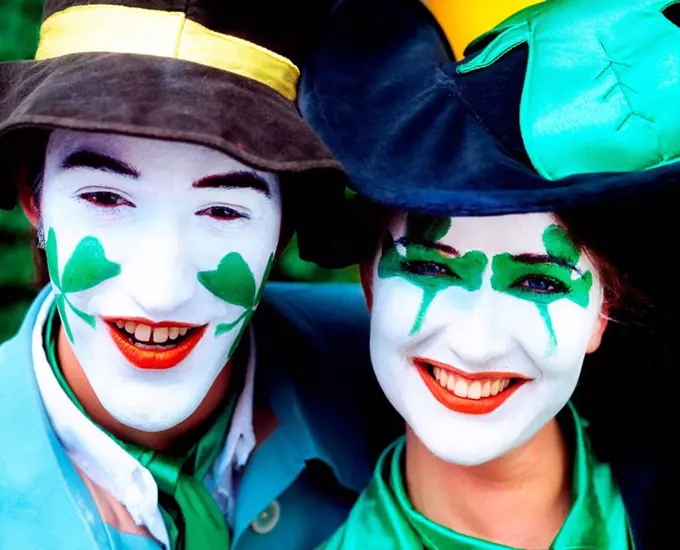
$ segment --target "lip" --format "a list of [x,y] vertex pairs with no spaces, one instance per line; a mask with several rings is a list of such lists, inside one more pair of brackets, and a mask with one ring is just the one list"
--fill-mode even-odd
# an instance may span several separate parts
[[[518,373],[490,371],[479,373],[468,373],[461,371],[450,365],[421,357],[414,357],[412,361],[426,386],[437,400],[443,405],[454,412],[477,415],[488,414],[499,408],[502,404],[522,386],[531,379]],[[441,368],[470,380],[489,379],[501,379],[514,378],[512,385],[502,392],[494,396],[483,397],[479,399],[470,399],[457,396],[449,390],[442,387],[430,374],[428,368],[429,366]]]
[[[114,343],[126,360],[138,368],[148,370],[165,370],[175,367],[189,355],[200,341],[206,332],[207,325],[199,326],[191,324],[170,321],[154,322],[140,318],[105,318],[109,332]],[[171,326],[195,329],[178,344],[164,349],[155,349],[151,350],[141,349],[129,342],[119,331],[114,324],[118,321],[131,322],[148,325],[152,328],[159,328]]]

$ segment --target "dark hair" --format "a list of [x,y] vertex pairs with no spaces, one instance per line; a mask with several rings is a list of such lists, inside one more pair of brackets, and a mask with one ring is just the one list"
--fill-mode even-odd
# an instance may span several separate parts
[[672,422],[670,411],[663,410],[672,402],[653,392],[637,393],[631,407],[632,381],[648,377],[654,380],[672,380],[676,362],[677,314],[680,305],[676,271],[673,259],[676,254],[674,232],[680,184],[661,190],[639,190],[633,195],[610,201],[605,205],[590,206],[558,213],[575,244],[582,245],[601,271],[610,296],[617,308],[614,317],[616,322],[609,325],[597,353],[588,355],[573,400],[581,415],[590,420],[589,437],[600,460],[636,463],[648,463],[663,452],[664,446],[658,442],[656,430],[643,428],[667,420]]
[[618,269],[613,260],[613,253],[593,237],[600,231],[602,224],[602,217],[590,215],[580,211],[572,211],[553,214],[564,228],[571,239],[587,256],[597,270],[604,293],[604,302],[609,312],[609,316],[615,315],[619,311],[630,306],[627,301],[632,300],[643,302],[644,298],[630,283],[625,273]]

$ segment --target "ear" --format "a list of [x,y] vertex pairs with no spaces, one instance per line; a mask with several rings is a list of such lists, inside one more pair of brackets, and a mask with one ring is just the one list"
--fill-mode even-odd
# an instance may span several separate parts
[[33,227],[33,228],[37,229],[39,224],[39,210],[33,191],[24,176],[23,169],[20,169],[21,171],[18,175],[17,179],[18,183],[18,190],[19,200],[26,216]]
[[372,291],[374,267],[374,260],[366,261],[359,264],[359,275],[367,306],[370,312],[372,310],[373,300],[373,295]]
[[608,308],[603,305],[602,309],[597,319],[586,350],[586,353],[593,353],[598,349],[601,343],[603,335],[606,329],[608,322]]

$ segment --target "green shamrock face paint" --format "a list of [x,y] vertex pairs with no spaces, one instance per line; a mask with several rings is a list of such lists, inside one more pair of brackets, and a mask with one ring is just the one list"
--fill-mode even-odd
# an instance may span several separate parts
[[49,274],[56,291],[56,303],[67,335],[70,341],[74,340],[66,312],[66,304],[79,317],[94,329],[95,325],[95,318],[74,306],[68,298],[68,294],[79,292],[93,288],[106,280],[116,276],[120,273],[120,265],[107,259],[101,242],[93,236],[87,236],[80,240],[72,254],[65,264],[61,277],[59,271],[57,238],[54,229],[49,228],[46,246],[46,252]]
[[[50,133],[46,154],[40,214],[45,231],[48,261],[55,297],[72,350],[103,407],[122,424],[147,432],[165,431],[189,418],[199,407],[226,368],[263,293],[263,280],[267,277],[279,242],[281,223],[281,194],[277,174],[254,169],[215,149],[182,142],[138,138],[117,134],[56,130]],[[242,186],[204,186],[197,183],[238,173]],[[126,173],[104,169],[96,161],[98,155],[112,159],[120,166],[135,167]],[[50,299],[39,313],[42,319],[54,305]]]
[[198,272],[198,281],[210,292],[227,303],[244,308],[243,312],[235,321],[217,325],[214,335],[218,336],[234,329],[238,324],[242,323],[239,333],[233,344],[229,354],[231,356],[241,338],[244,331],[261,298],[264,287],[264,283],[267,279],[273,263],[274,255],[270,255],[263,278],[258,289],[251,269],[239,253],[233,252],[224,256],[215,270]]

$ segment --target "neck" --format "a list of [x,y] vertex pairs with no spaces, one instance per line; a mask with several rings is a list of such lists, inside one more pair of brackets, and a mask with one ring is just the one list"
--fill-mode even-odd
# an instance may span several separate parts
[[102,405],[95,393],[83,369],[75,356],[62,325],[59,331],[57,346],[57,355],[62,372],[69,386],[89,416],[100,426],[115,436],[125,441],[160,451],[166,451],[184,439],[193,431],[199,429],[220,405],[227,392],[231,376],[231,371],[228,364],[217,377],[203,400],[194,413],[178,425],[160,432],[147,432],[132,428],[116,420]]
[[446,462],[433,455],[408,427],[406,445],[406,483],[411,500],[415,508],[428,518],[459,533],[514,547],[525,548],[548,548],[564,522],[571,506],[571,470],[565,441],[556,420],[552,419],[535,437],[522,446],[490,462],[476,466],[462,466]]

